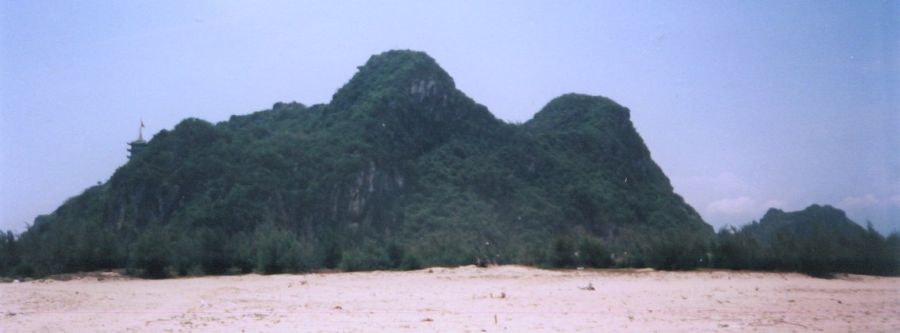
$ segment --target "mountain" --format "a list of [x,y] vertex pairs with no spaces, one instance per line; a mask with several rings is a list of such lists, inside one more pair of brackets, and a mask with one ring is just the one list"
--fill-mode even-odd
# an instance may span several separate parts
[[894,233],[885,238],[869,224],[866,229],[849,219],[843,211],[830,206],[811,205],[803,210],[794,212],[786,212],[772,207],[759,222],[753,222],[738,229],[724,229],[718,233],[716,257],[719,266],[729,268],[743,268],[773,270],[802,271],[814,274],[825,274],[836,272],[888,275],[900,275],[900,235]]
[[630,110],[605,97],[569,94],[555,98],[525,124],[506,124],[456,88],[453,79],[428,54],[412,51],[390,51],[371,57],[327,104],[276,103],[272,108],[213,124],[197,119],[186,119],[172,129],[159,132],[106,182],[70,199],[50,215],[40,216],[18,241],[25,272],[36,275],[127,266],[150,275],[165,275],[170,268],[182,274],[197,270],[215,274],[235,269],[270,272],[339,267],[344,269],[409,268],[424,265],[452,265],[482,262],[571,265],[649,265],[672,268],[695,265],[715,233],[675,192],[630,121]]

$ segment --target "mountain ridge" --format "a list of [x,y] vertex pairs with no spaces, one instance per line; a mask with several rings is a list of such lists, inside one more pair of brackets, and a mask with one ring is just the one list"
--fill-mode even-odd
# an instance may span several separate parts
[[800,211],[788,212],[771,207],[758,222],[754,221],[739,228],[724,228],[717,234],[717,244],[713,251],[717,266],[728,268],[797,271],[824,276],[837,272],[884,275],[900,275],[900,234],[894,233],[885,237],[879,234],[870,223],[865,228],[848,218],[843,211],[828,205],[813,204]]
[[[523,125],[505,123],[456,88],[452,78],[426,53],[411,51],[391,51],[372,56],[327,104],[275,103],[271,109],[240,116],[215,124],[191,117],[153,137],[143,151],[117,170],[107,183],[90,188],[39,220],[21,237],[35,272],[42,274],[126,266],[159,274],[166,267],[182,273],[197,269],[214,274],[230,270],[292,271],[339,266],[347,270],[461,264],[476,262],[648,265],[675,268],[693,265],[713,236],[712,228],[675,192],[630,121],[630,110],[605,97],[568,93],[552,100]],[[679,245],[678,254],[659,263],[652,254]],[[574,251],[553,252],[561,246]]]

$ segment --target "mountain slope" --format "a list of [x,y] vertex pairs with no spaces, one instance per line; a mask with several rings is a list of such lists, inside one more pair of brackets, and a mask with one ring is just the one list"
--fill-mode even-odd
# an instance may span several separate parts
[[849,219],[843,211],[830,206],[811,205],[803,210],[794,212],[786,212],[772,207],[760,221],[748,224],[739,229],[723,230],[718,233],[716,255],[720,267],[777,270],[802,271],[814,274],[826,274],[837,272],[885,275],[900,275],[900,235],[894,233],[885,238],[869,225],[866,229]]
[[[75,196],[50,215],[40,216],[20,240],[30,269],[38,274],[128,266],[164,275],[167,267],[184,273],[196,268],[215,274],[235,268],[266,271],[299,270],[339,266],[346,269],[360,269],[463,264],[479,261],[527,263],[606,263],[611,252],[619,264],[675,266],[696,261],[713,235],[711,228],[676,194],[630,122],[629,110],[604,97],[570,94],[554,99],[524,125],[500,122],[486,109],[455,88],[452,78],[427,54],[410,51],[391,51],[373,57],[338,91],[329,104],[308,106],[297,103],[276,103],[273,108],[215,124],[192,118],[154,136],[145,150],[116,171],[109,181]],[[658,263],[647,257],[675,246],[683,247],[672,260]]]

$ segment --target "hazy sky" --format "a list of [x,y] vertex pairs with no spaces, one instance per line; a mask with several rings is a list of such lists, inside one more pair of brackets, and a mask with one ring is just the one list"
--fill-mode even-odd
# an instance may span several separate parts
[[634,124],[677,191],[712,225],[741,224],[760,218],[769,206],[795,211],[813,203],[833,204],[861,223],[870,220],[883,232],[900,231],[900,1],[728,2],[593,2],[456,1],[338,2],[112,1],[1,1],[0,6],[0,229],[21,230],[39,214],[46,214],[89,186],[108,179],[126,160],[126,143],[136,138],[140,119],[145,120],[147,137],[190,116],[217,122],[234,115],[266,109],[279,100],[323,104],[370,56],[393,48],[427,51],[456,80],[457,87],[506,121],[524,122],[554,97],[569,91],[607,96],[630,108]]

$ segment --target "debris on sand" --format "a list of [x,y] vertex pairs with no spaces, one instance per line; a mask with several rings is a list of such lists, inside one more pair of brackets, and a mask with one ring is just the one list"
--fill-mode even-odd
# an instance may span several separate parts
[[584,290],[593,291],[595,290],[595,289],[591,282],[587,284],[589,285],[585,286],[581,286],[577,288]]

